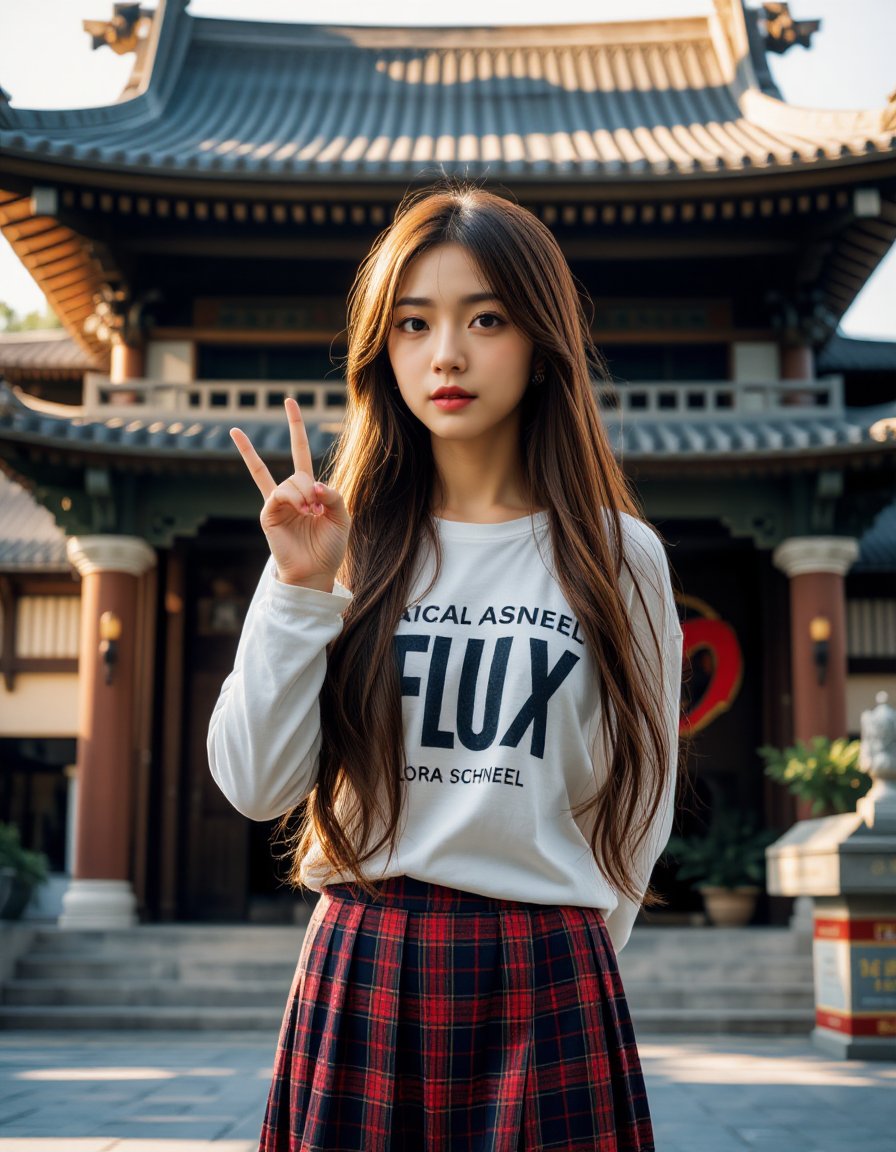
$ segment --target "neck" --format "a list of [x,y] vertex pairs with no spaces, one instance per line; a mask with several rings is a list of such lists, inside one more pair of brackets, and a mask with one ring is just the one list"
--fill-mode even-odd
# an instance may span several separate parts
[[479,521],[508,519],[531,511],[520,448],[518,426],[503,431],[493,430],[488,437],[474,440],[452,440],[432,437],[432,448],[437,478],[436,491],[433,497],[433,513],[448,519]]

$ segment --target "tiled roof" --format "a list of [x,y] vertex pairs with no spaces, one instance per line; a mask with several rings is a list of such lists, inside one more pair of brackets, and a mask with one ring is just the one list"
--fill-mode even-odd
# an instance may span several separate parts
[[859,557],[851,570],[866,571],[896,571],[896,501],[879,512],[871,527],[861,536]]
[[50,512],[35,501],[31,494],[0,471],[0,571],[20,570],[69,571],[70,566],[66,556],[66,535],[57,525]]
[[[666,417],[660,419],[604,412],[604,420],[615,452],[626,459],[659,459],[681,462],[703,458],[742,458],[797,457],[805,453],[836,453],[842,449],[881,451],[881,442],[870,434],[872,425],[885,418],[896,421],[896,402],[888,404],[829,413],[812,411],[800,416]],[[229,433],[234,418],[223,420],[167,415],[92,417],[81,415],[69,417],[22,399],[0,382],[0,439],[14,438],[20,443],[60,444],[83,450],[147,456],[185,455],[215,459],[237,458]],[[291,450],[286,423],[245,419],[240,422],[262,455],[288,459]],[[307,422],[311,453],[321,456],[333,441],[332,425]],[[896,452],[896,433],[891,433],[887,446]]]
[[849,371],[864,372],[889,372],[896,375],[896,341],[855,339],[836,334],[818,354],[816,360],[816,367],[819,372],[836,373]]
[[[799,417],[750,416],[736,419],[686,418],[618,421],[605,414],[604,419],[615,451],[627,457],[663,457],[683,460],[699,457],[778,457],[830,451],[847,448],[880,449],[880,442],[869,433],[872,426],[883,418],[896,419],[896,402],[875,407],[846,409],[837,414],[808,413]],[[896,453],[896,435],[891,435],[891,446]]]
[[0,371],[12,369],[31,371],[42,371],[46,370],[80,372],[96,367],[94,361],[73,339],[66,331],[61,329],[24,332],[0,333]]
[[186,13],[183,0],[159,1],[152,51],[141,65],[141,82],[119,103],[103,108],[67,111],[17,110],[0,100],[0,150],[90,167],[227,179],[243,173],[254,180],[415,178],[436,168],[497,179],[630,180],[672,175],[696,176],[850,163],[869,154],[891,155],[896,145],[896,121],[885,109],[856,112],[818,111],[790,106],[771,96],[753,66],[744,15],[738,0],[717,0],[714,14],[646,22],[528,27],[387,28],[285,24],[197,19]]

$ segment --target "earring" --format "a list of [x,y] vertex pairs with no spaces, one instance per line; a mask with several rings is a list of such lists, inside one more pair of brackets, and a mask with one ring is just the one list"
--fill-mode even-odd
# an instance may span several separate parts
[[530,384],[537,386],[542,384],[545,379],[545,374],[543,366],[539,366],[536,370],[530,377]]

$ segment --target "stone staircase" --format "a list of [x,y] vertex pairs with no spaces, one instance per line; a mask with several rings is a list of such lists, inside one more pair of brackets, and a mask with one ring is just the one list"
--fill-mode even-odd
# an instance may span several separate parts
[[[130,930],[85,932],[40,928],[0,989],[0,1029],[161,1029],[278,1031],[307,920],[295,926],[142,925]],[[809,1033],[814,1019],[811,939],[782,928],[637,927],[618,960],[638,1036],[654,1033]]]
[[779,927],[715,928],[709,927],[637,927],[619,957],[619,965],[637,1035],[652,1033],[702,1033],[809,1034],[815,1022],[811,936]]

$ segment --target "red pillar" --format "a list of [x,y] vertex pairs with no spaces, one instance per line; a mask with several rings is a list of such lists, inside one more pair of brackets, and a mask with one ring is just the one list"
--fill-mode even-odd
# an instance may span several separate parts
[[[787,343],[780,344],[780,371],[782,380],[814,382],[815,377],[814,353],[811,346]],[[790,388],[787,392],[782,394],[782,403],[796,407],[805,406],[810,407],[815,404],[815,393]]]
[[111,347],[110,382],[114,384],[120,384],[131,380],[143,378],[145,372],[145,351],[143,346],[116,342]]
[[780,347],[780,370],[782,379],[804,380],[811,381],[815,377],[814,354],[811,346],[782,343]]
[[[59,925],[64,928],[112,928],[129,926],[136,921],[136,904],[130,880],[131,871],[135,656],[137,641],[137,594],[139,577],[156,562],[152,548],[142,539],[120,536],[87,536],[68,539],[68,556],[82,577],[79,677],[80,701],[77,766],[78,792],[73,879],[65,895]],[[111,667],[101,657],[101,618],[108,613],[118,621],[120,633]]]
[[[814,736],[843,737],[847,731],[846,678],[847,674],[845,574],[858,555],[858,541],[847,537],[794,537],[781,543],[774,551],[772,562],[789,577],[790,605],[790,638],[794,739],[807,740]],[[810,634],[810,622],[820,617],[829,621],[828,660],[823,684],[818,684],[818,670],[814,658],[814,643]],[[809,804],[798,803],[798,818],[808,816]]]

